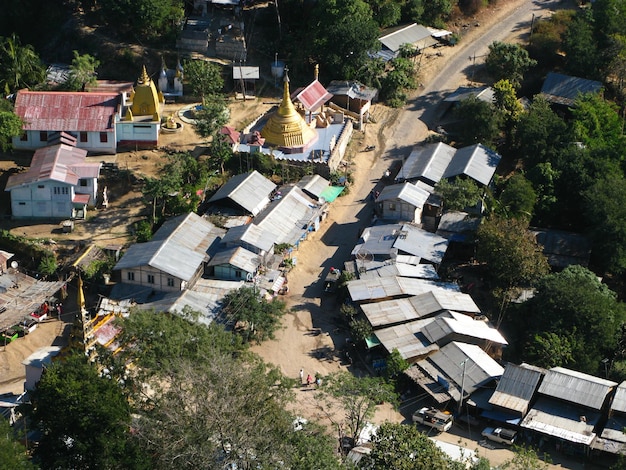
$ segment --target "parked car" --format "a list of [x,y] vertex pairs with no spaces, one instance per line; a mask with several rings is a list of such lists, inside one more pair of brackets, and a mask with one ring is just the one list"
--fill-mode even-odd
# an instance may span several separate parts
[[504,428],[499,428],[487,427],[482,431],[481,435],[487,439],[496,442],[508,445],[514,444],[517,435],[516,431]]
[[413,414],[412,419],[414,423],[422,424],[442,432],[448,431],[451,427],[453,423],[453,419],[452,415],[434,408],[425,407],[418,410]]

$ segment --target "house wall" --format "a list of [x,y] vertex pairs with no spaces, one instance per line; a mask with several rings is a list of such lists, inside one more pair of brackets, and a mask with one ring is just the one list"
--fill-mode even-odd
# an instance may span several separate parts
[[[121,269],[121,283],[150,287],[157,291],[170,292],[177,292],[185,289],[186,283],[181,279],[149,266],[143,266],[131,269]],[[171,285],[168,286],[168,281]]]
[[97,197],[98,185],[97,178],[80,178],[78,185],[75,186],[74,189],[75,194],[87,194],[91,197],[88,205],[95,206]]
[[381,202],[381,214],[384,219],[413,222],[418,224],[421,223],[421,216],[422,210],[412,205],[400,200],[389,200]]
[[234,266],[230,264],[223,264],[214,266],[214,276],[219,279],[228,280],[246,280],[248,275],[249,274],[253,275],[255,273],[249,273],[246,271]]
[[156,146],[158,143],[158,138],[160,130],[160,122],[153,121],[145,122],[120,121],[116,123],[117,133],[117,141],[121,146],[136,145],[141,147],[148,146]]
[[[76,137],[77,137],[76,148],[84,149],[91,153],[102,154],[115,154],[117,146],[115,128],[104,132],[85,132],[62,130]],[[49,135],[56,130],[45,130],[31,130],[25,131],[24,137],[17,136],[12,139],[13,148],[17,150],[35,150],[47,146],[47,139],[42,140],[41,132],[44,131]],[[101,142],[101,134],[106,134],[106,142]]]
[[74,187],[68,184],[54,181],[46,181],[18,187],[11,189],[11,205],[13,218],[60,218],[64,219],[73,217],[73,206],[72,201],[74,194]]

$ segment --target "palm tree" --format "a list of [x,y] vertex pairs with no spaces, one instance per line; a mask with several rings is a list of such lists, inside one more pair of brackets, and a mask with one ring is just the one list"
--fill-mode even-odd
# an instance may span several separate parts
[[18,37],[14,33],[12,36],[7,38],[0,38],[0,63],[4,64],[0,71],[0,85],[8,95],[22,88],[28,88],[38,84],[44,79],[45,73],[45,69],[39,57],[31,45],[26,45],[22,46]]

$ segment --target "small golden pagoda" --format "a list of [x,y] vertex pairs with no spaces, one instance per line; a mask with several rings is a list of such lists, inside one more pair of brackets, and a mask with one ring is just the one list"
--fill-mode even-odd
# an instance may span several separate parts
[[134,117],[151,115],[155,121],[160,121],[161,105],[164,100],[160,97],[155,85],[148,75],[144,64],[142,70],[142,74],[138,79],[137,84],[131,96],[132,104],[129,110]]
[[292,102],[290,96],[288,69],[285,68],[284,84],[283,91],[283,99],[278,109],[269,119],[261,131],[261,136],[266,139],[266,144],[277,146],[288,153],[291,150],[296,152],[305,150],[311,144],[317,140],[317,132],[309,126],[298,112]]

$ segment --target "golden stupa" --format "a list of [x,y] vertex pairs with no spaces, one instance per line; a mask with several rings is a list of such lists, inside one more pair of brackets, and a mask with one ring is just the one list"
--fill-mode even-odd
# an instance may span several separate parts
[[277,146],[282,149],[304,150],[308,145],[317,139],[317,132],[307,125],[303,117],[298,113],[291,100],[289,86],[288,70],[285,69],[283,96],[282,101],[277,111],[271,116],[266,124],[261,131],[261,136],[265,139],[267,144]]
[[159,98],[159,94],[154,83],[150,78],[147,73],[145,66],[143,66],[142,73],[138,80],[133,94],[131,95],[132,103],[130,110],[134,116],[142,116],[149,115],[153,116],[154,120],[160,120],[161,105],[163,100]]

